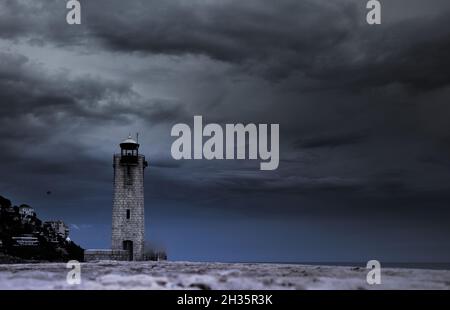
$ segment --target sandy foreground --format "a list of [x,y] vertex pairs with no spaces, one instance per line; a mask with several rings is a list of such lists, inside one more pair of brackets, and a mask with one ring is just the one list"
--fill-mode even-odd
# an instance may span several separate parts
[[367,269],[360,267],[312,266],[302,265],[278,264],[208,263],[176,262],[129,262],[101,261],[103,262],[81,263],[81,285],[69,285],[66,280],[68,270],[64,263],[19,264],[0,265],[0,289],[253,289],[257,290],[262,289],[450,289],[450,271],[436,270],[386,268],[382,269],[380,285],[368,285],[366,281]]

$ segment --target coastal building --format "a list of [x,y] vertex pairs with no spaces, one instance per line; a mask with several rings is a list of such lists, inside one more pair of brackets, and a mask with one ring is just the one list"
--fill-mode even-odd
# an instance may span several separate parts
[[36,216],[36,212],[35,212],[34,208],[31,207],[27,205],[23,204],[19,207],[19,213],[22,218],[29,217],[34,217]]
[[35,247],[39,245],[39,243],[38,238],[31,234],[22,234],[22,235],[14,237],[13,238],[12,236],[13,246],[18,247]]
[[48,241],[55,242],[59,242],[59,240],[65,240],[69,235],[69,229],[67,225],[62,221],[58,220],[59,221],[47,221],[43,223],[44,231],[46,231],[46,234]]

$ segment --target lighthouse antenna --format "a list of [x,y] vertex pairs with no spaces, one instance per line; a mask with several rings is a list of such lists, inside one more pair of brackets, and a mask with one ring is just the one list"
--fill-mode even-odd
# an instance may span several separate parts
[[136,132],[136,142],[139,143],[139,134],[140,133]]

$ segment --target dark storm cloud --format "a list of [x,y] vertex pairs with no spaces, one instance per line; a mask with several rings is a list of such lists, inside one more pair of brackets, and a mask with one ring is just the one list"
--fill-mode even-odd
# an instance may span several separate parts
[[[79,46],[91,53],[103,50],[133,55],[203,55],[215,60],[233,64],[243,72],[262,75],[271,80],[287,79],[288,90],[308,90],[310,95],[321,89],[338,88],[340,93],[317,99],[319,107],[306,108],[296,103],[302,100],[294,93],[289,106],[283,107],[290,115],[319,113],[316,118],[325,118],[320,131],[309,129],[299,138],[298,133],[303,125],[293,121],[275,106],[271,106],[262,114],[272,115],[278,113],[282,119],[282,126],[292,128],[282,136],[287,141],[293,141],[294,152],[340,146],[356,146],[369,140],[369,133],[379,139],[387,132],[394,131],[401,137],[410,125],[402,119],[412,121],[421,110],[407,105],[400,108],[398,101],[405,102],[411,98],[408,88],[399,85],[414,86],[416,90],[431,90],[449,83],[449,70],[440,70],[448,66],[449,29],[441,26],[445,22],[444,13],[434,18],[417,18],[383,24],[375,31],[364,23],[364,7],[360,2],[346,1],[337,3],[326,1],[227,1],[219,3],[212,1],[164,1],[90,1],[83,3],[83,24],[79,27],[59,26],[66,10],[63,1],[4,1],[2,5],[1,38],[35,43],[39,40],[50,47],[70,49]],[[181,99],[145,98],[134,88],[134,80],[100,78],[94,75],[73,76],[67,72],[51,73],[22,56],[2,52],[0,92],[2,101],[11,103],[1,106],[4,141],[19,137],[24,140],[53,134],[51,130],[69,121],[77,121],[89,127],[90,122],[103,122],[132,123],[137,117],[149,123],[173,123],[191,117]],[[361,103],[364,96],[353,98],[350,94],[356,90],[362,91],[366,87],[375,87],[373,104]],[[314,178],[339,179],[334,170],[342,155],[329,163],[329,173],[320,172]],[[207,110],[209,120],[221,118],[221,113]],[[363,121],[349,124],[346,119],[358,115]],[[336,105],[345,108],[340,114],[334,115]],[[10,129],[19,121],[22,125],[10,134]],[[344,121],[348,129],[335,130]],[[437,114],[431,110],[427,119],[431,119]],[[421,106],[427,99],[420,99],[416,106]],[[284,160],[287,166],[297,164]],[[161,167],[168,166],[163,159]],[[324,100],[337,101],[329,104]]]
[[66,1],[53,0],[41,1],[28,1],[5,0],[0,3],[0,38],[9,39],[14,41],[25,40],[31,44],[41,45],[48,44],[49,40],[57,46],[78,45],[81,41],[85,41],[82,36],[86,34],[83,25],[76,29],[68,27],[61,27],[61,21],[65,22],[66,8]]
[[411,20],[381,26],[377,32],[361,22],[364,15],[364,3],[309,1],[229,1],[219,4],[210,2],[205,5],[187,4],[172,1],[149,4],[138,1],[126,4],[115,2],[113,6],[122,14],[98,14],[99,10],[93,10],[92,21],[89,26],[92,35],[109,48],[120,51],[182,55],[187,54],[202,54],[217,60],[238,64],[240,68],[255,74],[260,74],[271,80],[279,80],[300,72],[308,81],[299,89],[344,88],[356,89],[400,83],[420,89],[434,88],[448,84],[450,80],[450,70],[438,70],[442,67],[450,67],[446,51],[450,48],[450,29],[440,26],[447,22],[447,14],[443,13],[436,18]]
[[0,106],[1,117],[7,121],[14,117],[35,117],[49,123],[62,123],[68,119],[73,121],[77,119],[96,121],[126,121],[129,116],[141,117],[150,122],[159,122],[171,119],[178,119],[183,113],[183,109],[179,103],[175,103],[168,100],[156,98],[147,101],[132,89],[132,85],[122,81],[106,80],[93,76],[88,75],[76,77],[72,77],[68,71],[52,74],[46,72],[44,68],[29,61],[25,56],[8,53],[0,53],[0,99],[5,103]]
[[89,27],[93,35],[109,48],[126,52],[137,52],[181,55],[186,54],[202,54],[217,60],[239,64],[243,70],[262,75],[271,80],[278,80],[299,72],[311,82],[298,86],[301,88],[345,88],[358,89],[365,87],[388,85],[392,83],[401,83],[420,89],[434,88],[448,84],[450,80],[450,70],[438,70],[442,67],[450,67],[450,62],[446,52],[450,47],[450,29],[440,26],[447,22],[447,14],[443,13],[436,18],[411,20],[381,26],[377,32],[361,22],[364,15],[364,3],[309,1],[226,1],[220,4],[210,2],[205,5],[186,4],[176,1],[144,3],[140,1],[124,4],[116,1],[112,6],[122,14],[99,14],[99,9],[94,9]]
[[329,87],[358,89],[364,87],[387,85],[391,83],[401,83],[418,88],[434,88],[448,84],[450,77],[448,70],[439,70],[439,66],[450,67],[446,53],[450,44],[450,29],[440,26],[446,22],[448,16],[444,13],[433,19],[420,18],[381,26],[377,32],[361,22],[364,15],[363,3],[308,1],[229,1],[219,4],[211,2],[203,5],[194,2],[187,5],[176,1],[144,5],[140,0],[126,5],[115,2],[112,6],[122,14],[98,14],[99,10],[93,10],[93,20],[89,26],[93,35],[109,48],[126,52],[156,53],[181,55],[186,54],[202,54],[218,60],[239,64],[244,70],[262,74],[269,79],[285,78],[298,71],[310,81],[311,85],[305,88],[324,88]]
[[312,178],[300,176],[291,176],[283,177],[281,181],[279,177],[254,178],[242,177],[238,178],[234,175],[229,174],[228,178],[224,178],[220,180],[221,184],[226,185],[225,187],[235,191],[244,192],[261,192],[265,193],[270,192],[284,193],[301,194],[305,194],[333,192],[353,192],[363,190],[365,185],[360,180],[354,179],[347,179],[336,177],[322,177]]
[[[32,61],[23,55],[0,51],[0,144],[1,152],[0,159],[3,164],[1,170],[2,177],[0,181],[5,189],[8,184],[15,184],[19,187],[34,182],[39,185],[26,186],[28,194],[46,192],[45,187],[56,188],[69,200],[78,197],[80,192],[91,192],[96,188],[100,194],[104,189],[109,189],[110,173],[104,160],[98,158],[80,136],[82,132],[91,131],[93,127],[101,128],[113,124],[117,125],[130,123],[139,118],[152,125],[179,118],[185,111],[177,102],[157,98],[145,99],[133,90],[131,85],[125,82],[110,80],[88,75],[82,76],[73,76],[67,71],[51,73],[43,66]],[[66,188],[60,188],[62,183],[56,180],[68,177],[71,181]]]
[[295,147],[306,149],[307,148],[333,147],[357,144],[361,143],[366,140],[369,136],[369,132],[353,132],[355,133],[332,134],[323,135],[312,137],[307,138],[303,138],[295,142]]
[[[107,44],[116,49],[128,51],[139,51],[155,53],[163,53],[184,54],[188,53],[205,54],[215,59],[234,62],[263,58],[273,55],[300,51],[309,52],[319,48],[330,47],[344,37],[352,23],[349,18],[355,13],[352,7],[347,5],[317,4],[313,1],[280,1],[276,3],[272,1],[227,1],[219,3],[214,2],[194,1],[188,3],[180,1],[168,1],[163,3],[155,1],[136,1],[125,6],[114,0],[113,9],[123,9],[121,14],[96,14],[97,20],[93,21],[92,28],[94,35],[102,39]],[[315,27],[309,34],[302,31],[314,25],[314,22],[320,23],[322,27]],[[342,20],[332,17],[336,14],[346,17]],[[119,30],[112,33],[111,29],[118,26]],[[328,18],[329,22],[324,24],[323,21]],[[103,4],[97,3],[97,7]]]
[[273,2],[269,0],[247,1],[148,1],[141,0],[128,2],[99,0],[83,2],[84,23],[79,27],[56,27],[64,10],[60,1],[51,1],[44,3],[7,1],[2,5],[4,14],[0,35],[5,38],[21,38],[39,40],[69,46],[100,44],[110,50],[130,53],[182,55],[190,54],[205,55],[213,59],[236,64],[242,70],[261,75],[271,80],[280,80],[299,73],[302,77],[297,84],[297,89],[346,88],[356,90],[366,87],[374,87],[398,83],[421,89],[435,88],[448,84],[450,80],[449,70],[438,70],[450,66],[446,51],[450,46],[450,29],[441,25],[446,24],[448,6],[437,16],[385,22],[375,30],[364,23],[365,5],[364,1],[297,1],[285,0]]

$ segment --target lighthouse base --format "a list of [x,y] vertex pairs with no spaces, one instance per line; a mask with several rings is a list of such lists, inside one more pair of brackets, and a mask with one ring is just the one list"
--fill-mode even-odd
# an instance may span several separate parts
[[84,261],[87,262],[96,261],[107,260],[124,261],[128,261],[130,260],[130,256],[129,251],[125,250],[100,249],[89,249],[84,251]]

